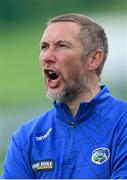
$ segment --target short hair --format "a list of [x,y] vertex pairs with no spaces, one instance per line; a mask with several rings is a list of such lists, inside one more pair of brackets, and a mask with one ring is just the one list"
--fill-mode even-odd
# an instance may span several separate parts
[[97,49],[102,49],[104,53],[104,57],[96,72],[99,77],[103,69],[104,64],[106,60],[108,52],[108,42],[105,31],[104,30],[101,26],[92,19],[90,17],[80,14],[76,14],[70,13],[72,14],[65,14],[57,16],[53,18],[48,21],[47,26],[53,23],[60,22],[73,22],[79,24],[80,28],[81,26],[81,31],[80,36],[82,45],[86,48],[85,50],[87,54],[88,54],[93,51]]

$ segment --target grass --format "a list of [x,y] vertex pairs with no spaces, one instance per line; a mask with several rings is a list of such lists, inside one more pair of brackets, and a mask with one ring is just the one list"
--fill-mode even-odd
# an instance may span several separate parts
[[4,157],[3,155],[1,159],[0,157],[0,176],[2,173],[2,165],[4,158]]
[[41,71],[38,59],[39,55],[39,44],[41,36],[42,31],[42,27],[39,27],[34,24],[35,25],[21,24],[23,25],[8,27],[10,28],[4,27],[2,32],[0,32],[1,38],[1,45],[2,51],[1,49],[0,64],[1,77],[0,84],[0,102],[2,103],[2,107],[4,104],[6,107],[10,105],[24,103],[27,101],[33,102],[42,100],[43,96],[43,92],[44,90]]
[[2,162],[0,160],[0,176],[2,173]]

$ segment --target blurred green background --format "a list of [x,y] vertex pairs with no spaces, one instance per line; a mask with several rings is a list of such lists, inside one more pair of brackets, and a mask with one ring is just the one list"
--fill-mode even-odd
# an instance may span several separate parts
[[39,52],[39,43],[45,24],[49,18],[59,14],[74,12],[78,13],[82,13],[92,17],[104,27],[109,39],[109,49],[110,49],[108,58],[102,77],[102,83],[106,83],[109,87],[113,95],[124,100],[127,100],[127,0],[109,0],[105,1],[99,0],[18,0],[0,0],[0,174],[1,172],[1,163],[3,160],[12,134],[21,124],[47,110],[52,106],[50,101],[45,97],[45,89],[41,72],[38,60]]

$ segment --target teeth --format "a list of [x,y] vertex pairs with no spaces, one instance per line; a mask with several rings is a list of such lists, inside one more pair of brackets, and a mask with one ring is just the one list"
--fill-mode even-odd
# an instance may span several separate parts
[[49,71],[49,74],[54,74],[54,71]]
[[58,76],[53,70],[49,70],[48,73],[48,77],[49,75],[50,79],[54,80],[58,78]]

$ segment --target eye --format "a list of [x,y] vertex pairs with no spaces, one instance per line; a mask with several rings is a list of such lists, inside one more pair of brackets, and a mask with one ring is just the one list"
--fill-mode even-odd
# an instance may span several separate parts
[[58,48],[69,48],[67,44],[61,43],[58,45]]
[[61,44],[58,46],[62,47],[66,47],[68,45],[64,44]]
[[48,44],[42,44],[40,48],[41,50],[45,50],[48,49],[49,45],[48,47]]

